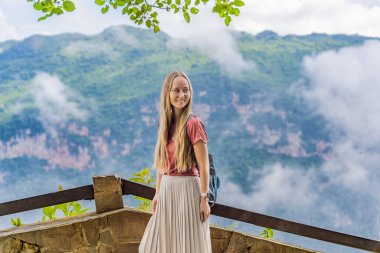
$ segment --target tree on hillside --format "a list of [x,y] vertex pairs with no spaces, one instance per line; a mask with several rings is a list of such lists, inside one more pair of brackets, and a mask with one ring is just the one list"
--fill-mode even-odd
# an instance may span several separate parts
[[[156,10],[161,9],[165,10],[174,14],[181,13],[188,24],[190,21],[190,14],[195,15],[200,11],[198,10],[208,4],[210,0],[94,0],[95,4],[101,7],[101,13],[106,14],[110,7],[117,9],[121,9],[121,13],[128,16],[135,24],[144,25],[144,24],[155,32],[160,32],[158,14]],[[54,15],[60,15],[66,12],[71,12],[75,10],[75,1],[81,1],[79,0],[27,0],[28,2],[32,2],[35,10],[41,11],[44,15],[39,18],[38,21],[42,21]],[[223,18],[225,23],[228,27],[232,19],[231,16],[238,16],[240,13],[240,7],[244,6],[244,2],[241,0],[215,0],[215,4],[211,12],[217,13],[222,20]]]

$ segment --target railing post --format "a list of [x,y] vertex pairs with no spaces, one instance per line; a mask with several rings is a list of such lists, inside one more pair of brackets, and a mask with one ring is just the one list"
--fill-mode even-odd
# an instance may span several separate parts
[[121,178],[116,175],[109,175],[107,176],[93,176],[94,197],[95,201],[96,209],[96,213],[103,213],[105,212],[123,208],[124,207],[121,183]]

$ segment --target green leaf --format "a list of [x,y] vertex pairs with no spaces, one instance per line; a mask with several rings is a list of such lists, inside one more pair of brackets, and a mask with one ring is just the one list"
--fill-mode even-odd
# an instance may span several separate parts
[[237,8],[234,9],[234,14],[235,16],[239,16],[240,12],[241,11]]
[[193,6],[190,10],[191,13],[193,14],[197,14],[199,11],[200,10],[194,7]]
[[[150,14],[151,17],[156,18],[158,14],[157,12],[154,12]],[[139,173],[138,173],[133,174],[139,176]]]
[[245,3],[241,0],[236,0],[232,3],[236,6],[241,7],[245,5]]
[[151,20],[146,20],[146,25],[149,29],[150,28],[152,24]]
[[228,27],[231,21],[231,17],[229,16],[228,15],[225,19],[225,23]]
[[49,215],[52,211],[51,207],[44,207],[42,210],[43,214],[45,215]]
[[73,2],[68,0],[66,1],[64,1],[63,4],[63,9],[68,12],[74,11],[75,10],[75,6]]
[[135,199],[143,201],[151,201],[148,199],[144,198],[136,196],[135,195]]
[[140,178],[128,178],[128,180],[135,182],[141,182],[144,181]]
[[196,0],[195,3],[195,5],[199,5],[200,4],[200,0]]
[[273,230],[271,229],[269,229],[269,238],[273,238]]
[[81,204],[77,202],[77,203],[74,204],[74,211],[77,212],[81,210]]
[[154,32],[156,33],[160,31],[160,28],[158,26],[154,26]]
[[100,6],[103,6],[105,4],[105,0],[95,0],[95,3]]
[[142,177],[145,177],[149,172],[149,168],[144,168],[140,173]]
[[176,4],[179,5],[181,4],[181,0],[176,0]]
[[62,7],[58,7],[54,9],[55,13],[58,15],[60,15],[64,13],[62,9],[60,8]]
[[136,0],[135,4],[138,5],[142,3],[143,2],[145,1],[143,0]]
[[217,4],[213,7],[212,12],[218,13],[221,13],[222,11],[222,6],[219,4]]
[[48,14],[47,14],[43,16],[39,18],[38,17],[38,22],[39,22],[46,19],[48,16]]
[[43,8],[43,6],[38,2],[37,2],[33,4],[34,9],[38,11],[42,10]]
[[101,10],[102,14],[103,14],[107,13],[109,9],[109,5],[104,6]]
[[126,1],[124,0],[116,0],[116,4],[119,6],[124,6],[126,3]]
[[122,13],[124,16],[128,11],[128,6],[127,6],[123,8]]
[[183,15],[186,22],[189,23],[190,21],[190,14],[189,16],[188,12],[184,12]]

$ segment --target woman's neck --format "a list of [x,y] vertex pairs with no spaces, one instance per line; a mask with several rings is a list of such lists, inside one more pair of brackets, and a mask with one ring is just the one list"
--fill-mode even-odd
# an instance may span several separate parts
[[174,108],[173,109],[174,113],[173,117],[174,115],[174,121],[177,126],[180,119],[180,117],[182,113],[182,109]]

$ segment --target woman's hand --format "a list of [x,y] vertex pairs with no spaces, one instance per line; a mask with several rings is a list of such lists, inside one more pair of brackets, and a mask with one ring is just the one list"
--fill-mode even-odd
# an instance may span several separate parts
[[202,222],[206,221],[208,218],[210,214],[210,207],[208,202],[208,198],[204,197],[201,197],[200,204],[200,218]]
[[153,213],[155,213],[158,199],[158,193],[156,193],[152,201],[152,209]]

